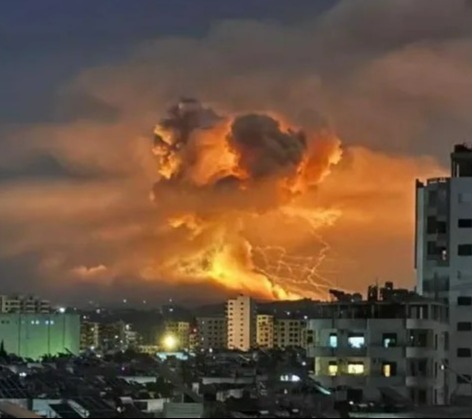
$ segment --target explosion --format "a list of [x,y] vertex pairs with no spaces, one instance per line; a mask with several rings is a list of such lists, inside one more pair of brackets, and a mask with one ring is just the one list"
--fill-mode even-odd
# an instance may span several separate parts
[[[282,263],[279,256],[288,254],[285,249],[267,247],[263,237],[257,237],[259,243],[256,247],[249,239],[251,226],[274,214],[282,216],[283,222],[271,228],[280,229],[280,235],[293,219],[305,223],[307,231],[321,243],[315,231],[333,223],[339,214],[332,210],[299,207],[297,201],[316,187],[341,158],[340,141],[327,129],[308,136],[304,131],[291,128],[278,117],[263,113],[253,113],[223,117],[194,99],[185,99],[169,109],[168,114],[155,129],[153,152],[156,157],[159,177],[152,190],[152,198],[167,223],[164,233],[167,245],[158,252],[156,265],[159,276],[176,281],[211,281],[229,290],[242,292],[268,299],[296,299],[306,296],[319,297],[330,284],[317,273],[326,255],[327,246],[323,245],[315,256],[289,258]],[[265,268],[278,265],[278,271]]]

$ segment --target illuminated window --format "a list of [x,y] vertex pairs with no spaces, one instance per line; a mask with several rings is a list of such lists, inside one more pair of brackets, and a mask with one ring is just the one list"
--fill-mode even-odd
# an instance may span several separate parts
[[338,338],[337,334],[333,333],[329,335],[329,347],[333,348],[337,348],[338,344]]
[[357,375],[359,375],[364,374],[365,370],[364,364],[362,363],[349,363],[348,366],[348,374]]
[[348,343],[349,347],[359,349],[364,347],[365,345],[365,337],[362,335],[350,335],[348,338]]
[[388,377],[395,376],[396,374],[396,363],[390,362],[388,363],[384,363],[382,366],[382,374],[384,377]]
[[330,363],[329,361],[328,372],[330,376],[336,376],[338,372],[338,367],[337,362],[331,361]]

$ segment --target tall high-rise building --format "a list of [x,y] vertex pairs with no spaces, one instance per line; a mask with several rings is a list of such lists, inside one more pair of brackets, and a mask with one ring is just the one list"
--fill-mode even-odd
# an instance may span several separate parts
[[257,319],[256,304],[250,297],[244,296],[239,296],[236,298],[228,300],[227,305],[227,316],[228,338],[228,349],[235,350],[247,351],[256,346],[257,340]]
[[429,179],[424,183],[418,181],[416,187],[416,233],[415,264],[417,275],[417,290],[423,295],[448,302],[450,309],[451,332],[449,346],[449,362],[448,369],[452,372],[451,381],[457,395],[472,395],[472,228],[472,148],[464,145],[456,145],[451,155],[451,177]]
[[191,327],[190,323],[185,321],[169,321],[165,323],[165,336],[171,336],[175,341],[176,349],[183,349],[188,350],[190,345],[190,341]]
[[287,318],[280,318],[275,320],[274,325],[274,347],[281,349],[285,349],[291,347],[305,347],[306,321],[297,319]]

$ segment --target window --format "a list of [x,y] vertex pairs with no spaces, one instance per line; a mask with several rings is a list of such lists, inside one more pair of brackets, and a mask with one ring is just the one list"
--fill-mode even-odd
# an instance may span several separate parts
[[472,322],[458,322],[457,325],[457,331],[472,331]]
[[397,366],[395,362],[385,362],[387,363],[383,363],[382,369],[382,373],[384,377],[387,377],[396,376],[397,370]]
[[397,346],[397,334],[395,333],[384,333],[382,336],[382,344],[384,348],[392,348],[395,346]]
[[462,358],[470,358],[471,356],[471,349],[469,348],[457,348],[457,357]]
[[435,190],[430,190],[428,194],[428,202],[430,206],[434,206],[437,205],[438,197],[438,192]]
[[338,344],[338,338],[337,334],[333,333],[329,335],[329,347],[333,348],[337,348]]
[[472,256],[472,244],[462,244],[458,245],[458,255],[461,256]]
[[427,221],[427,233],[430,234],[436,234],[437,230],[437,221],[436,217],[432,216],[428,216]]
[[435,241],[428,241],[427,246],[427,252],[428,256],[434,256],[438,255],[438,249]]
[[458,374],[457,377],[457,384],[472,384],[472,376],[468,374]]
[[472,305],[472,297],[465,296],[461,296],[457,298],[457,304],[460,306],[468,306]]
[[330,361],[328,367],[328,374],[331,376],[336,376],[338,372],[338,366],[337,362],[334,361]]
[[468,219],[469,218],[465,219],[458,219],[458,228],[472,228],[472,219]]
[[365,368],[363,363],[349,363],[348,366],[348,374],[355,375],[359,375],[364,374]]
[[348,337],[348,343],[349,347],[357,349],[363,348],[365,345],[365,338],[363,335],[359,334],[353,334]]

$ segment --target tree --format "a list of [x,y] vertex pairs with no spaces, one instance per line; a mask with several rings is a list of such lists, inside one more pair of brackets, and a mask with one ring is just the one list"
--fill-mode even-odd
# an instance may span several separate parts
[[8,358],[8,355],[5,349],[4,341],[2,339],[0,346],[0,359],[4,359]]

